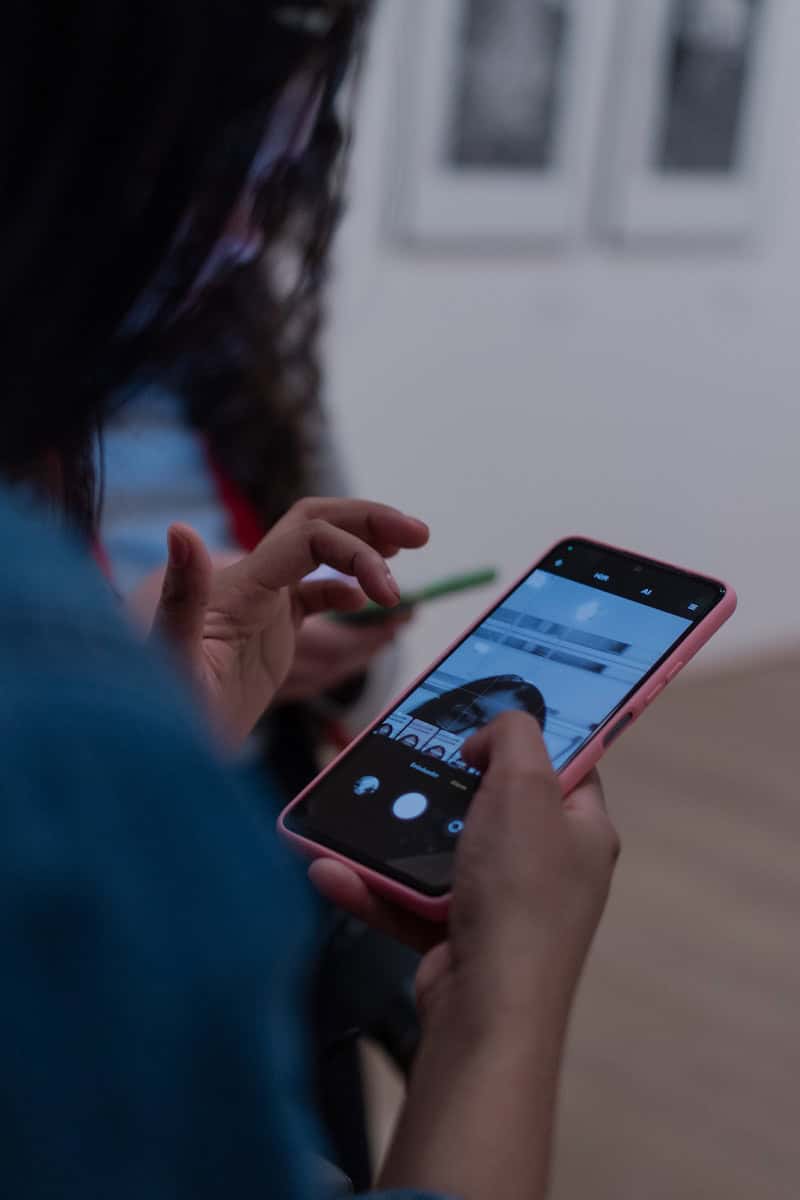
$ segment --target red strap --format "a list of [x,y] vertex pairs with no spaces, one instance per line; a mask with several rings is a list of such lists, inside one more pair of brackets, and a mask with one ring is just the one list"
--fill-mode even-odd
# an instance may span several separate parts
[[346,749],[352,742],[355,736],[347,727],[343,721],[333,718],[329,718],[325,724],[325,732],[328,739],[336,752],[340,753]]
[[256,547],[265,535],[266,530],[255,508],[235,482],[224,471],[216,460],[208,444],[204,442],[207,462],[212,475],[219,499],[227,513],[231,536],[240,548],[248,553]]

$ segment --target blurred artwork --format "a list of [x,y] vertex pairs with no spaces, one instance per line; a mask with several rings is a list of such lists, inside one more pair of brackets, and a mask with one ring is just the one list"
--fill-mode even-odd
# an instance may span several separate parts
[[568,17],[566,0],[466,0],[461,24],[453,102],[453,119],[447,154],[451,166],[492,169],[544,170],[552,167],[558,154],[558,132]]
[[765,180],[776,33],[781,4],[772,0],[422,0],[402,7],[407,30],[398,45],[398,85],[404,101],[394,114],[398,149],[389,195],[392,233],[418,244],[482,251],[487,244],[573,246],[596,239],[671,243],[682,239],[744,244],[757,234]]
[[601,221],[612,238],[670,245],[680,240],[743,247],[754,244],[759,232],[765,187],[773,96],[773,62],[777,46],[781,4],[771,0],[629,0],[626,21],[620,24],[617,69],[611,81],[606,167],[597,205]]
[[[399,146],[389,199],[393,232],[420,245],[457,247],[462,252],[494,245],[573,245],[585,235],[595,190],[594,179],[619,16],[618,0],[421,0],[393,8],[404,15],[404,38],[398,38],[398,84],[403,100],[394,116]],[[409,73],[413,73],[414,87],[408,88]]]
[[732,173],[739,167],[742,127],[747,114],[747,91],[764,0],[672,0],[671,42],[668,53],[665,105],[660,137],[656,147],[657,169],[666,172]]

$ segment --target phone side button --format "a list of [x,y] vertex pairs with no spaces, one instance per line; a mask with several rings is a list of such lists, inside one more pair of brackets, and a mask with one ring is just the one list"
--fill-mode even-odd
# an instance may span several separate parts
[[679,661],[668,673],[666,679],[666,684],[670,684],[685,665],[683,661]]
[[644,703],[645,707],[647,707],[659,696],[666,686],[664,682],[661,682],[645,696]]
[[627,712],[613,727],[603,740],[603,746],[607,748],[620,736],[629,725],[633,723],[636,715],[632,712]]

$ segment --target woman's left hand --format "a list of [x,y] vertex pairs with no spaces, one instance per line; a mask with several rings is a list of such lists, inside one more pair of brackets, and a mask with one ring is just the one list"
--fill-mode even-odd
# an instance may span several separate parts
[[[428,541],[428,526],[385,505],[359,500],[311,499],[298,502],[270,531],[253,552],[232,565],[216,570],[201,537],[186,525],[172,525],[168,537],[169,559],[153,627],[175,647],[215,724],[229,745],[242,745],[284,681],[293,660],[297,632],[305,616],[332,610],[351,611],[361,608],[367,597],[388,608],[399,602],[400,591],[385,560],[404,548],[419,548]],[[360,586],[337,580],[303,580],[322,563],[354,578]]]

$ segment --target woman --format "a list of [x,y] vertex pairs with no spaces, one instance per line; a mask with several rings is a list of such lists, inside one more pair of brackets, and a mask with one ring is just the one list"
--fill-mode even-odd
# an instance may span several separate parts
[[[309,1158],[316,1139],[308,1116],[297,991],[309,929],[303,895],[279,848],[262,835],[240,786],[221,761],[250,731],[286,674],[303,615],[356,603],[347,585],[302,580],[320,561],[356,577],[365,595],[389,605],[399,594],[384,559],[426,541],[425,526],[391,509],[361,501],[307,501],[294,508],[240,564],[214,572],[198,535],[174,526],[157,625],[209,719],[195,717],[157,647],[146,653],[130,636],[89,555],[94,522],[93,433],[103,421],[107,396],[138,368],[153,341],[214,280],[255,203],[274,199],[284,165],[350,45],[354,6],[268,3],[102,0],[64,7],[53,0],[18,0],[6,9],[1,74],[12,98],[0,116],[5,177],[0,194],[3,471],[17,493],[0,495],[2,702],[0,924],[5,1193],[14,1196],[149,1197],[310,1196],[324,1188]],[[311,873],[322,893],[369,921],[430,947],[417,981],[424,1031],[405,1110],[381,1184],[469,1197],[545,1195],[559,1058],[574,989],[608,890],[617,843],[593,780],[563,804],[534,722],[515,713],[481,731],[464,752],[485,773],[459,847],[452,917],[447,930],[429,930],[385,908],[345,868],[317,863]],[[60,511],[85,535],[82,545],[61,528]],[[277,129],[290,131],[276,154]]]

